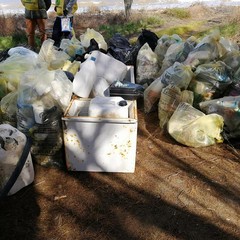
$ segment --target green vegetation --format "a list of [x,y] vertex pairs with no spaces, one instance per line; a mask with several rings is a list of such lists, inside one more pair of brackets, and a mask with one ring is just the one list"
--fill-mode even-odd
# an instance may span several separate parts
[[176,18],[181,19],[190,18],[190,16],[191,16],[189,11],[188,9],[180,8],[171,8],[173,9],[168,9],[164,11],[165,14]]
[[25,35],[25,33],[17,33],[12,36],[0,37],[0,50],[8,49],[9,48],[13,47],[17,45],[26,45],[27,39]]
[[142,28],[142,26],[140,22],[131,22],[124,24],[106,25],[101,25],[98,30],[103,33],[105,39],[107,40],[111,38],[115,33],[119,33],[124,36],[129,36],[135,33],[140,31]]
[[164,24],[164,20],[159,17],[155,16],[150,16],[152,17],[145,17],[141,19],[130,20],[127,22],[125,22],[114,24],[101,25],[98,29],[101,33],[102,32],[106,40],[107,40],[112,37],[115,33],[119,33],[124,36],[129,37],[134,35],[137,33],[139,34],[144,28],[150,30],[156,27],[160,27]]
[[1,51],[12,47],[13,46],[12,41],[12,37],[8,36],[9,37],[0,37],[0,49]]
[[195,30],[200,28],[202,24],[201,22],[195,22],[187,25],[181,25],[170,28],[163,29],[156,32],[155,33],[159,36],[166,34],[167,35],[171,35],[176,34],[182,37],[182,38],[186,37],[186,38],[193,35],[197,38],[200,37],[199,33]]
[[230,37],[236,35],[240,30],[239,22],[231,22],[233,23],[223,25],[219,27],[221,34],[226,37]]

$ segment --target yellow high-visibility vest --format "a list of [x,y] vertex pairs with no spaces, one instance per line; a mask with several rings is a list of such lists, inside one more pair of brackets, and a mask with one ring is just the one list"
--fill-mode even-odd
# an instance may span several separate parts
[[[57,15],[61,15],[59,16],[63,15],[64,5],[64,0],[56,0],[55,4],[56,8]],[[77,3],[76,2],[73,6],[72,11],[72,13],[75,13],[77,11],[78,7]]]
[[27,10],[39,10],[38,1],[39,0],[21,0],[22,2],[22,3]]

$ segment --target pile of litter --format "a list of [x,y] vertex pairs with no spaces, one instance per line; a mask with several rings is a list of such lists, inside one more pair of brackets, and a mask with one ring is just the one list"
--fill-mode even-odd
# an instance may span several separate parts
[[[219,31],[215,31],[201,39],[196,39],[193,35],[184,41],[176,34],[171,36],[165,35],[159,37],[154,33],[146,29],[142,30],[135,45],[131,45],[126,38],[117,33],[106,43],[103,36],[93,29],[89,29],[78,38],[62,39],[59,49],[55,47],[53,40],[47,39],[42,45],[39,53],[34,52],[27,48],[18,46],[2,52],[0,66],[0,124],[10,124],[32,140],[31,153],[37,163],[46,166],[64,166],[62,153],[63,143],[63,128],[61,119],[73,98],[84,98],[107,97],[111,96],[110,86],[136,90],[136,98],[142,97],[144,101],[144,110],[147,115],[158,110],[159,128],[166,128],[168,133],[179,143],[192,147],[202,147],[237,139],[240,135],[240,118],[239,114],[240,98],[240,53],[238,45],[220,36]],[[134,70],[134,82],[125,81],[130,65]],[[0,153],[6,151],[2,143]],[[2,142],[8,140],[2,138]]]

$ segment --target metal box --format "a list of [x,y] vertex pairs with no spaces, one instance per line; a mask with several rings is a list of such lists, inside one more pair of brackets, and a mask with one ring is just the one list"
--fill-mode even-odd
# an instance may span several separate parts
[[136,101],[128,101],[129,106],[128,109],[128,118],[96,118],[88,116],[88,110],[91,99],[86,99],[78,98],[72,100],[62,119],[63,123],[63,129],[65,153],[67,169],[71,171],[107,172],[118,172],[133,173],[135,169],[136,150],[138,121],[137,116],[137,105]]

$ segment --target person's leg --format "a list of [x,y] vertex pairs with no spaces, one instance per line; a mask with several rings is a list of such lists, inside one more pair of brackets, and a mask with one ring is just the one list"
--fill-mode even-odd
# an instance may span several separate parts
[[61,40],[62,36],[61,25],[61,19],[60,17],[56,17],[56,18],[54,22],[52,36],[52,38],[54,41],[55,42],[54,45],[59,47]]
[[36,21],[33,19],[27,19],[25,20],[26,24],[26,30],[28,42],[28,44],[33,50],[35,47],[35,35]]
[[40,35],[41,45],[47,38],[46,29],[45,25],[46,27],[46,19],[36,19],[39,30]]

